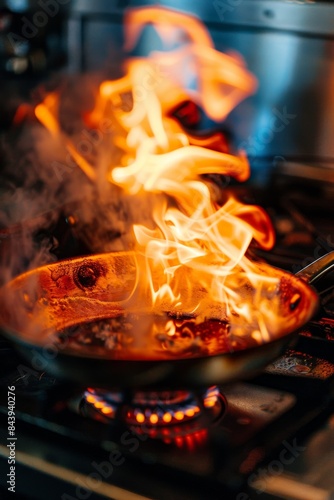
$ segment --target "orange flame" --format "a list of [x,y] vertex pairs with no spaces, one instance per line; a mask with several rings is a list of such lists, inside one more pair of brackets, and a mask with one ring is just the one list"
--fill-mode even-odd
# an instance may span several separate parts
[[[155,310],[181,313],[211,314],[219,319],[234,316],[236,325],[251,321],[254,340],[260,343],[269,339],[270,325],[276,314],[268,308],[268,301],[277,289],[279,279],[275,274],[271,277],[245,255],[252,241],[269,250],[274,244],[274,234],[269,218],[260,207],[245,205],[230,197],[222,207],[214,200],[209,184],[203,180],[203,174],[218,174],[232,177],[239,181],[245,181],[249,176],[249,164],[242,150],[237,156],[228,153],[224,144],[219,148],[219,135],[207,143],[216,145],[211,149],[204,147],[205,141],[193,138],[171,114],[184,102],[194,102],[203,109],[210,118],[221,121],[243,99],[256,90],[256,80],[246,69],[240,57],[220,53],[215,49],[209,33],[197,19],[166,9],[153,7],[128,11],[125,27],[127,49],[133,48],[145,24],[152,23],[166,45],[172,41],[176,30],[183,30],[187,40],[186,44],[170,51],[155,53],[146,58],[134,58],[126,64],[127,74],[116,81],[105,81],[100,86],[95,106],[89,117],[91,124],[108,117],[114,125],[114,142],[122,153],[119,164],[111,164],[108,181],[117,185],[130,195],[159,194],[153,213],[154,229],[139,225],[133,226],[136,244],[135,250],[142,265],[138,265],[137,290],[133,297],[137,300],[149,290]],[[57,97],[49,96],[35,110],[37,118],[55,135],[61,134],[57,120]],[[69,138],[65,137],[66,147],[79,166],[91,180],[96,180],[96,170],[75,149]],[[122,97],[130,95],[132,104],[129,110],[122,109]],[[197,87],[190,89],[188,83],[195,78]],[[173,330],[168,327],[167,335],[173,336]],[[248,293],[240,294],[241,288]]]
[[[59,95],[55,93],[49,93],[43,102],[36,106],[35,110],[35,114],[37,118],[49,131],[54,138],[62,137],[61,130],[58,118]],[[64,137],[65,147],[77,164],[90,180],[95,181],[96,179],[96,175],[92,166],[86,161],[84,157],[77,152],[69,137]]]

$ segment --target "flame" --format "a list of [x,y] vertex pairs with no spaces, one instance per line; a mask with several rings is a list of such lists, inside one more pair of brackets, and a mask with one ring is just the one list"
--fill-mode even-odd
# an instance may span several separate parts
[[[170,311],[175,314],[211,315],[217,319],[233,318],[234,334],[241,337],[246,330],[242,327],[247,323],[251,325],[252,338],[257,344],[269,340],[279,309],[275,303],[280,277],[252,261],[246,253],[253,242],[267,250],[274,245],[274,232],[269,218],[261,207],[243,204],[230,195],[222,206],[215,200],[210,183],[202,176],[219,175],[231,177],[240,182],[247,180],[250,174],[248,161],[243,150],[236,155],[228,152],[225,139],[220,133],[206,139],[196,138],[186,131],[173,113],[186,103],[192,103],[201,108],[211,119],[222,121],[239,102],[257,89],[256,79],[247,70],[241,57],[222,53],[216,50],[208,32],[198,19],[168,9],[152,7],[135,9],[128,12],[125,25],[126,47],[129,51],[134,47],[145,25],[151,23],[160,36],[166,48],[172,45],[176,33],[183,31],[184,44],[162,52],[156,52],[147,57],[133,58],[126,61],[126,75],[116,81],[105,81],[100,85],[94,108],[85,118],[92,125],[107,117],[113,123],[114,143],[120,151],[120,159],[116,164],[111,157],[107,181],[116,185],[135,200],[141,196],[157,196],[153,212],[154,229],[137,223],[133,227],[137,265],[136,288],[129,302],[150,295],[151,309],[158,312]],[[36,117],[56,137],[60,136],[72,157],[91,181],[96,181],[97,174],[95,167],[76,151],[71,139],[60,130],[58,118],[59,96],[51,93],[35,110]],[[166,334],[171,337],[175,334],[174,325],[167,322]],[[122,103],[126,96],[132,104],[125,111]]]
[[53,137],[57,139],[60,137],[64,140],[65,146],[73,159],[90,180],[95,181],[96,179],[96,175],[92,166],[79,154],[69,138],[67,137],[63,137],[59,123],[58,115],[59,109],[59,95],[56,93],[51,93],[46,96],[43,102],[36,106],[35,111],[35,115],[40,122],[47,128]]

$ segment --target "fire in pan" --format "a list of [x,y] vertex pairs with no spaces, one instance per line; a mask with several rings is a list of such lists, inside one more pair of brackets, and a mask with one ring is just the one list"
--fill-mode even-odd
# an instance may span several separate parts
[[[274,244],[274,231],[268,216],[261,207],[242,204],[230,193],[216,193],[211,176],[227,176],[239,181],[247,180],[250,173],[245,153],[232,154],[222,136],[194,137],[175,116],[175,109],[184,110],[184,103],[194,103],[213,120],[222,120],[243,99],[256,90],[256,80],[249,72],[239,56],[217,52],[206,29],[198,20],[168,9],[153,8],[130,11],[124,27],[128,50],[133,49],[144,25],[152,23],[168,46],[174,29],[186,29],[186,44],[166,52],[153,53],[147,58],[132,58],[126,66],[125,77],[100,84],[93,109],[82,114],[87,126],[109,121],[111,133],[104,140],[114,147],[109,152],[87,158],[75,148],[72,136],[62,127],[60,118],[61,100],[57,92],[50,93],[34,110],[35,117],[48,129],[51,143],[65,148],[73,164],[78,167],[97,190],[106,191],[127,204],[135,216],[123,248],[131,251],[99,253],[110,249],[89,247],[93,255],[42,266],[16,277],[2,288],[0,297],[2,329],[30,361],[42,356],[50,373],[82,384],[99,387],[142,387],[146,386],[193,387],[229,382],[264,366],[279,353],[294,332],[311,318],[317,307],[317,293],[308,285],[333,264],[333,255],[329,255],[306,270],[298,277],[251,260],[249,246],[255,245],[269,251]],[[148,208],[148,220],[137,220],[143,206]],[[195,91],[190,84],[195,73],[198,85]],[[123,107],[125,96],[129,99],[128,107]],[[96,239],[94,226],[91,239]]]
[[[124,252],[98,255],[68,260],[42,267],[19,276],[4,286],[1,291],[1,329],[24,357],[31,361],[38,356],[44,359],[49,372],[57,377],[69,379],[83,385],[103,387],[138,387],[142,386],[195,387],[226,383],[259,370],[276,357],[291,339],[292,334],[309,320],[316,311],[318,303],[317,294],[310,285],[334,266],[334,252],[328,254],[295,275],[260,264],[263,274],[270,270],[277,280],[275,288],[262,289],[261,308],[268,311],[267,317],[256,308],[248,323],[234,311],[228,313],[224,304],[214,305],[205,310],[198,309],[195,313],[155,310],[141,298],[138,303],[134,289],[138,281],[138,262],[136,254]],[[252,305],[257,291],[250,283],[244,282],[239,290],[241,299]],[[265,323],[266,337],[259,334],[258,324]]]

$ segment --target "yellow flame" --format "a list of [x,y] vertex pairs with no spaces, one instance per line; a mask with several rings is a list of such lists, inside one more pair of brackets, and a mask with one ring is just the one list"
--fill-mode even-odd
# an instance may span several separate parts
[[[270,249],[274,242],[274,234],[268,215],[259,207],[242,204],[230,196],[221,207],[213,198],[209,183],[203,179],[203,175],[222,175],[232,177],[238,181],[246,181],[250,173],[247,158],[242,150],[236,155],[229,153],[217,134],[211,142],[215,149],[201,146],[206,142],[193,138],[172,115],[182,103],[191,101],[201,107],[210,118],[221,121],[243,99],[257,89],[256,79],[247,70],[240,56],[223,54],[216,50],[208,32],[198,19],[167,9],[153,7],[130,10],[126,17],[125,31],[127,50],[133,48],[144,26],[151,22],[167,46],[182,29],[187,41],[183,46],[164,52],[154,53],[146,58],[134,58],[126,63],[126,75],[115,81],[106,81],[101,84],[90,118],[93,123],[108,117],[115,125],[113,140],[121,152],[119,163],[112,163],[108,175],[108,181],[119,186],[127,195],[139,196],[158,195],[152,216],[155,225],[153,229],[140,224],[134,225],[135,251],[138,256],[138,290],[145,293],[149,290],[153,306],[158,312],[166,310],[183,313],[199,313],[206,310],[211,302],[218,304],[216,311],[218,317],[234,316],[235,335],[243,335],[241,324],[246,320],[254,323],[253,336],[255,340],[268,338],[268,324],[274,315],[261,300],[270,296],[278,282],[277,276],[268,277],[246,254],[250,244],[254,241],[264,249]],[[55,135],[61,133],[57,120],[57,98],[53,95],[48,97],[36,109],[36,117]],[[79,166],[92,181],[96,180],[96,170],[75,149],[69,137],[65,137],[65,146]],[[124,95],[130,95],[131,105],[125,112],[121,105]],[[195,78],[196,85],[190,88],[187,80]],[[167,326],[167,334],[173,337],[173,330]],[[136,417],[139,423],[143,417],[139,412]]]

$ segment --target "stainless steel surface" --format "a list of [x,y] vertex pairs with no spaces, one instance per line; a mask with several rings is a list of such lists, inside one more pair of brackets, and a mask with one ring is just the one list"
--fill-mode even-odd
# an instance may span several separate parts
[[[283,161],[321,161],[333,169],[334,163],[334,38],[334,5],[330,2],[302,2],[269,0],[215,0],[211,2],[185,0],[181,2],[174,0],[164,0],[153,3],[174,8],[197,16],[207,24],[217,49],[224,51],[238,51],[245,59],[249,68],[259,80],[258,92],[237,107],[228,118],[227,123],[233,134],[235,146],[246,150],[251,160],[254,177],[261,181],[268,175],[268,163],[274,165],[277,156]],[[124,56],[120,48],[122,41],[122,16],[126,8],[154,4],[147,1],[129,0],[124,2],[99,0],[93,3],[87,0],[75,0],[72,5],[72,14],[69,26],[69,45],[70,67],[73,71],[106,69],[116,71]],[[141,41],[140,52],[145,53],[160,47],[157,36],[148,29]]]
[[333,449],[334,439],[334,415],[331,415],[327,421],[308,439],[299,448],[302,452],[296,456],[292,464],[287,464],[285,469],[282,474],[277,475],[269,472],[264,481],[263,476],[254,481],[252,487],[258,495],[262,490],[265,482],[266,494],[271,494],[277,499],[300,500],[332,500],[334,492],[334,480],[332,471],[334,466],[334,453]]
[[320,258],[297,273],[295,274],[299,277],[306,280],[310,284],[314,284],[334,269],[334,251]]
[[194,0],[158,0],[154,2],[150,0],[97,0],[93,2],[89,0],[72,0],[72,10],[84,14],[112,14],[116,12],[121,12],[126,8],[151,5],[159,5],[191,13],[197,16],[206,23],[214,23],[219,22],[240,26],[276,29],[312,34],[333,35],[334,12],[330,1],[318,1],[246,0],[232,0],[228,1],[216,0],[209,2],[202,0],[192,1]]
[[[0,8],[6,8],[13,12],[22,13],[27,11],[46,10],[46,12],[48,8],[48,4],[50,4],[52,10],[52,3],[54,9],[57,9],[56,4],[62,8],[69,5],[72,0],[56,0],[56,2],[49,2],[46,0],[0,0]],[[44,5],[47,8],[43,9]]]

